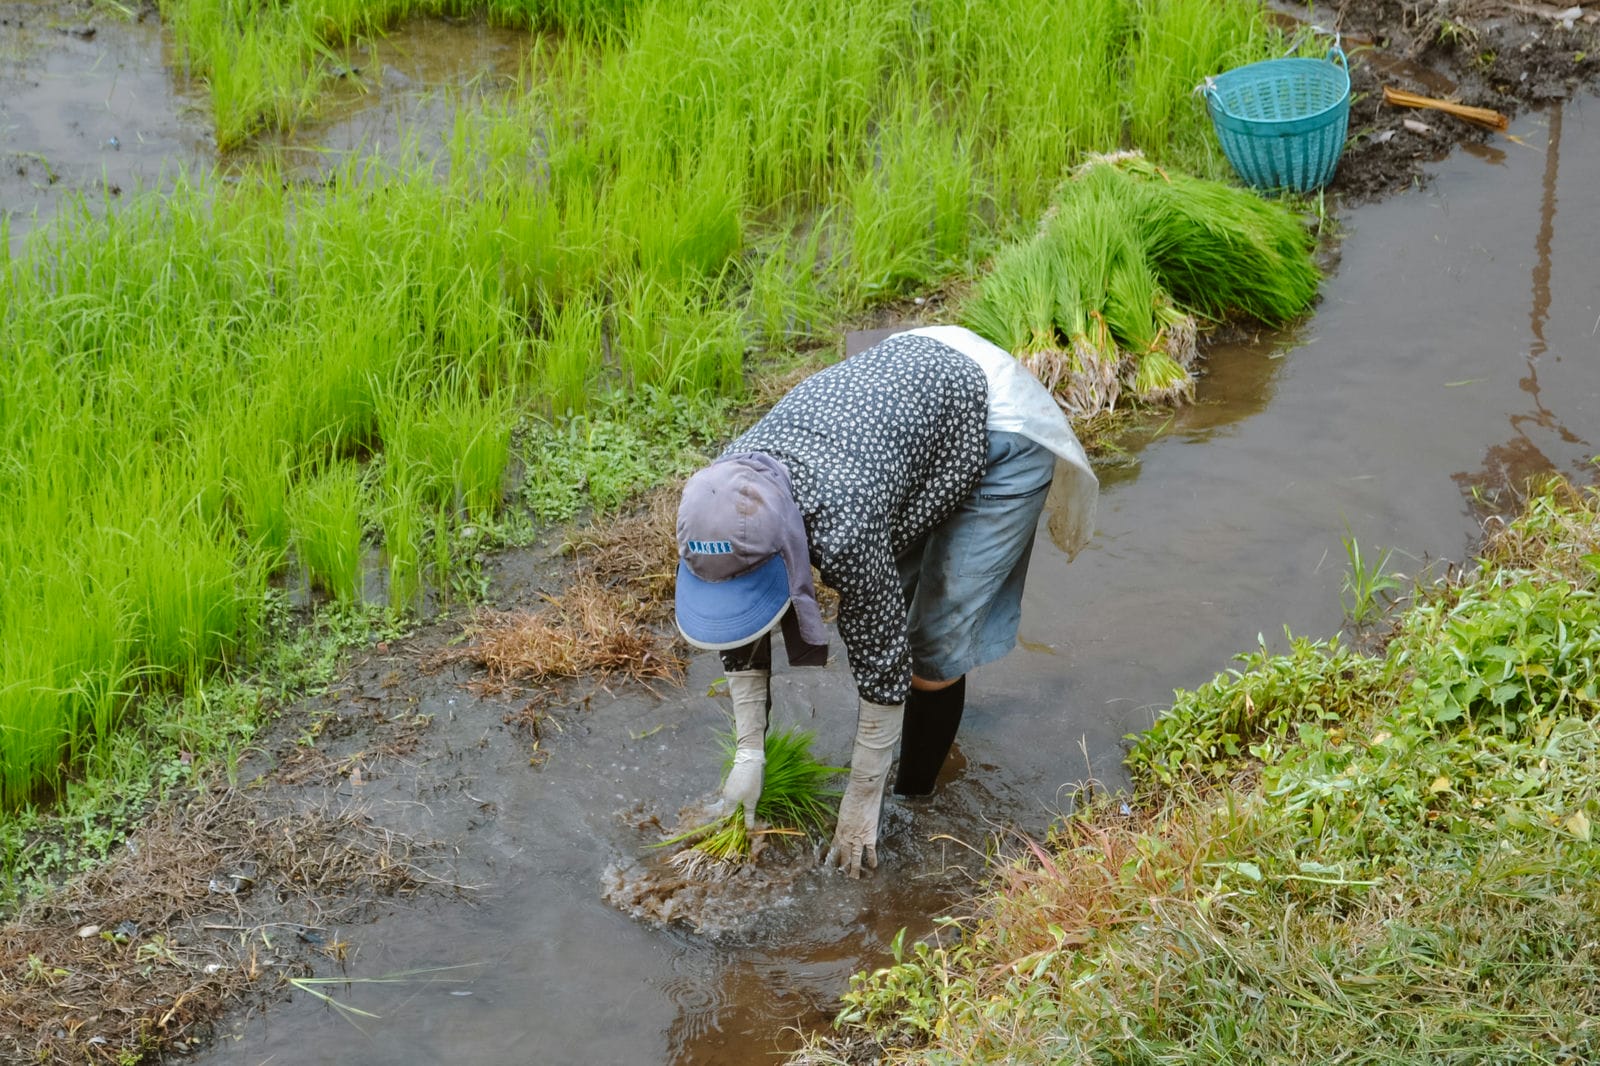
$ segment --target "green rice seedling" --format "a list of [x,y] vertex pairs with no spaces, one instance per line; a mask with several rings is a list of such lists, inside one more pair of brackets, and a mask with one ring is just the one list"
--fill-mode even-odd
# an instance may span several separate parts
[[471,374],[457,368],[424,399],[398,393],[384,400],[380,414],[385,443],[381,482],[386,499],[404,496],[435,507],[446,506],[478,523],[491,521],[501,509],[505,471],[510,459],[512,404],[509,389],[498,389],[481,396]]
[[902,82],[892,90],[895,95],[890,112],[875,134],[876,149],[850,179],[851,255],[859,293],[869,299],[931,283],[947,265],[965,253],[971,221],[972,156],[952,133],[942,129],[927,103],[927,91]]
[[1036,351],[1045,351],[1058,347],[1055,326],[1056,291],[1063,267],[1053,243],[1039,239],[1031,239],[1006,246],[996,256],[975,297],[964,304],[961,311],[962,324],[1020,357]]
[[[956,101],[964,133],[979,140],[978,186],[989,190],[1004,227],[1012,217],[1031,222],[1043,211],[1055,178],[1084,151],[1107,151],[1121,143],[1121,92],[1118,80],[1129,20],[1124,0],[1014,0],[1003,4],[974,5],[947,3],[935,5],[930,27],[930,66],[959,89]],[[1034,72],[1029,77],[1016,77],[1018,70]]]
[[1106,275],[1103,309],[1107,323],[1119,344],[1136,357],[1155,348],[1160,329],[1156,319],[1157,283],[1136,231],[1124,225],[1118,244]]
[[[842,794],[828,783],[849,769],[823,765],[810,753],[815,736],[803,730],[787,729],[772,733],[764,742],[767,761],[763,782],[762,796],[757,805],[757,819],[812,834],[821,833],[836,813],[836,806],[829,802]],[[733,756],[732,743],[725,743],[724,775],[731,769]]]
[[746,317],[766,345],[773,348],[781,346],[799,332],[799,315],[794,297],[796,272],[790,260],[791,234],[785,233],[766,243],[746,259],[744,267],[748,295]]
[[1122,357],[1110,323],[1109,295],[1119,262],[1136,252],[1128,246],[1134,235],[1111,202],[1065,202],[1045,225],[1045,238],[1056,244],[1063,267],[1071,276],[1057,289],[1056,310],[1058,326],[1069,341],[1072,373],[1067,392],[1070,408],[1091,414],[1112,408],[1121,392],[1120,366]]
[[288,501],[293,547],[312,584],[331,594],[339,604],[359,603],[363,592],[364,493],[360,468],[351,462],[331,461],[310,466],[293,487]]
[[454,534],[459,525],[456,515],[448,505],[436,508],[427,516],[429,525],[427,547],[429,554],[429,564],[428,575],[430,586],[437,594],[441,603],[447,603],[452,597],[452,581],[457,572],[457,563],[453,550]]
[[995,282],[992,276],[974,297],[963,304],[960,311],[960,323],[1000,347],[1013,352],[1023,349],[1029,334],[1021,316],[1012,312],[1002,291],[1002,285]]
[[1056,326],[1056,315],[1063,274],[1066,269],[1059,246],[1052,241],[1036,238],[1023,245],[1023,255],[1014,265],[1018,272],[1017,297],[1024,327],[1029,335],[1024,347],[1028,354],[1054,353],[1060,351],[1061,341]]
[[86,572],[59,569],[31,577],[14,574],[0,598],[0,624],[9,636],[0,652],[0,751],[0,813],[60,790],[64,776],[104,757],[106,741],[118,725],[131,688],[133,639],[120,589]]
[[[832,801],[842,794],[829,783],[848,769],[823,765],[810,754],[815,735],[795,728],[768,732],[764,744],[766,759],[761,799],[757,803],[756,817],[768,827],[754,832],[747,829],[742,805],[710,823],[681,832],[659,843],[656,847],[681,847],[670,860],[692,872],[709,864],[712,869],[737,864],[751,859],[756,836],[773,835],[810,837],[822,833],[837,811]],[[725,751],[724,776],[732,766],[735,739],[731,733],[723,737]]]
[[1177,404],[1193,398],[1194,379],[1188,371],[1164,351],[1153,349],[1136,357],[1130,388],[1137,397],[1149,403]]
[[54,663],[48,659],[48,649],[36,642],[8,641],[0,652],[0,724],[6,731],[6,744],[0,751],[0,809],[10,811],[34,799],[41,789],[54,788],[58,780],[61,753],[68,741],[71,722],[65,710],[63,694],[53,686]]
[[942,271],[966,264],[973,238],[978,211],[985,206],[979,196],[974,140],[952,126],[932,125],[926,134],[930,142],[925,153],[926,177],[931,186],[933,214],[933,256]]
[[[558,304],[573,272],[570,264],[562,268],[559,243],[563,235],[558,205],[546,188],[507,176],[496,182],[496,194],[464,204],[469,215],[465,253],[478,272],[521,316],[532,316],[543,300]],[[466,172],[471,164],[471,144],[452,145],[452,167]],[[455,128],[462,139],[489,124],[483,121],[469,122],[460,117]]]
[[388,607],[393,614],[403,615],[416,605],[422,592],[422,551],[423,495],[418,478],[404,473],[392,474],[386,468],[378,506],[388,580]]
[[1169,404],[1181,402],[1192,396],[1193,380],[1188,371],[1162,348],[1168,314],[1164,309],[1170,306],[1159,288],[1151,265],[1137,236],[1130,228],[1129,236],[1109,275],[1104,305],[1107,324],[1128,353],[1121,374],[1126,388],[1142,401]]
[[534,353],[539,372],[540,390],[551,413],[562,415],[583,411],[601,375],[603,316],[601,304],[594,298],[578,298],[553,308],[548,302],[540,309],[546,332],[535,340]]
[[204,664],[216,662],[244,636],[251,613],[250,596],[260,594],[262,587],[244,587],[234,546],[222,530],[193,518],[164,521],[154,516],[128,530],[129,597],[135,636],[146,677],[157,684],[176,685]]
[[1240,313],[1272,326],[1282,325],[1305,311],[1315,296],[1321,276],[1311,256],[1314,238],[1288,205],[1266,200],[1251,191],[1159,169],[1142,160],[1125,158],[1114,164],[1094,166],[1104,180],[1120,182],[1132,193],[1135,214],[1159,282],[1181,306],[1216,321]]
[[667,285],[644,273],[627,278],[615,314],[614,348],[626,380],[632,387],[692,393],[702,391],[725,394],[737,391],[742,379],[742,327],[735,304],[722,296],[722,285],[691,278]]
[[822,246],[835,217],[831,210],[822,210],[802,222],[791,222],[757,244],[744,263],[744,278],[749,289],[743,318],[770,347],[781,347],[818,337],[837,315],[838,295],[826,283],[838,276],[822,268]]
[[225,482],[235,519],[247,542],[266,560],[270,570],[276,572],[286,559],[290,540],[288,502],[291,480],[289,451],[272,433],[261,429],[259,420],[246,417],[237,424],[229,440],[228,474]]
[[499,513],[503,500],[505,472],[509,462],[512,415],[509,392],[497,391],[486,397],[474,393],[453,397],[435,410],[435,417],[452,418],[457,433],[458,451],[454,472],[456,491],[466,514],[475,522],[489,522]]
[[716,276],[743,245],[744,197],[742,132],[722,118],[707,134],[701,151],[692,157],[682,156],[670,162],[629,155],[603,199],[617,232],[632,236],[640,269],[671,282]]
[[207,521],[195,504],[201,493],[180,452],[163,458],[126,440],[105,481],[92,489],[85,516],[67,522],[66,528],[84,531],[72,540],[72,558],[91,582],[119,589],[127,614],[120,620],[130,628],[141,672],[152,686],[179,684],[197,665],[221,659],[244,636],[251,617],[250,598],[261,591],[241,581],[238,541],[220,518]]
[[866,163],[851,181],[848,204],[851,229],[850,287],[857,301],[867,302],[901,294],[926,281],[931,274],[931,205],[917,189],[909,196],[899,187],[906,171],[885,173]]
[[1158,346],[1184,370],[1190,370],[1199,358],[1197,342],[1198,325],[1194,317],[1178,308],[1166,292],[1158,290],[1156,294],[1155,314],[1161,330]]

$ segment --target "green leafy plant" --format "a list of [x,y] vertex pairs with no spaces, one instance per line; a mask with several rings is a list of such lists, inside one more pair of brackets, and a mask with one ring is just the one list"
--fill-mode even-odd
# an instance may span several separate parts
[[1385,548],[1376,559],[1369,561],[1363,554],[1359,543],[1347,529],[1347,535],[1341,538],[1350,568],[1344,573],[1341,601],[1347,618],[1353,626],[1361,627],[1371,622],[1381,615],[1395,592],[1403,587],[1401,578],[1387,569],[1393,553]]
[[313,584],[326,590],[339,602],[347,604],[358,602],[362,593],[363,582],[364,494],[360,469],[352,464],[332,464],[312,471],[293,488],[289,502],[294,547]]

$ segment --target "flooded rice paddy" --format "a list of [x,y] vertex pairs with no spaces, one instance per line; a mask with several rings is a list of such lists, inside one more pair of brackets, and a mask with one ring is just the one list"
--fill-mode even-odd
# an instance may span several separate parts
[[[345,968],[353,983],[325,989],[340,1002],[377,1016],[351,1015],[306,994],[225,1026],[222,1040],[191,1060],[210,1064],[490,1062],[748,1064],[794,1042],[785,1028],[823,1025],[852,971],[881,964],[898,928],[919,936],[975,886],[992,832],[1041,832],[1086,777],[1117,784],[1123,735],[1147,724],[1175,687],[1199,685],[1260,637],[1281,647],[1284,628],[1319,637],[1338,631],[1346,535],[1367,549],[1392,548],[1401,571],[1468,557],[1479,532],[1478,494],[1495,503],[1529,475],[1550,469],[1587,478],[1600,445],[1600,185],[1600,100],[1590,98],[1520,116],[1507,138],[1446,158],[1427,187],[1341,216],[1340,256],[1315,315],[1294,333],[1212,351],[1198,401],[1105,469],[1097,538],[1070,568],[1044,538],[1035,553],[1019,650],[973,677],[959,749],[934,800],[889,807],[878,875],[857,883],[816,871],[729,933],[715,937],[639,922],[601,901],[604,870],[638,855],[649,838],[634,827],[641,801],[670,811],[715,784],[720,709],[704,695],[721,670],[712,656],[697,659],[681,692],[599,694],[549,742],[550,760],[537,771],[504,732],[500,709],[445,681],[416,695],[449,746],[490,746],[492,767],[452,776],[450,749],[434,754],[442,770],[429,786],[369,794],[386,819],[424,832],[440,810],[477,811],[461,843],[461,880],[479,885],[472,904],[436,899],[347,935],[357,949]],[[211,161],[196,103],[162,66],[158,29],[110,22],[88,37],[30,22],[62,37],[21,73],[27,41],[4,38],[0,198],[17,242],[34,208],[46,215],[64,190],[149,184],[171,165]],[[817,730],[822,758],[842,759],[850,742],[852,691],[842,661],[822,671],[779,672],[774,720]],[[353,96],[335,126],[297,143],[347,148],[391,129],[380,93]],[[391,103],[451,74],[407,73],[398,41],[384,52]]]
[[[719,668],[702,656],[681,693],[596,699],[577,727],[557,739],[548,766],[532,774],[508,751],[504,771],[459,786],[498,812],[472,846],[494,855],[492,879],[477,905],[439,904],[386,922],[348,969],[353,978],[452,966],[399,984],[350,984],[340,994],[382,1020],[345,1017],[306,996],[250,1020],[201,1059],[207,1063],[509,1061],[730,1064],[754,1062],[791,1043],[785,1027],[824,1025],[851,972],[883,963],[898,928],[920,936],[971,887],[990,833],[1013,827],[1040,833],[1085,777],[1118,782],[1121,736],[1146,724],[1174,687],[1201,684],[1260,636],[1281,647],[1283,627],[1321,637],[1338,631],[1346,530],[1368,548],[1393,548],[1399,570],[1468,558],[1480,530],[1475,494],[1499,501],[1528,475],[1551,469],[1588,477],[1600,413],[1600,288],[1592,259],[1600,238],[1600,192],[1587,177],[1600,163],[1600,101],[1590,99],[1522,117],[1493,151],[1460,152],[1440,164],[1429,187],[1341,217],[1341,256],[1315,316],[1294,334],[1213,351],[1199,401],[1106,471],[1096,541],[1071,567],[1041,539],[1025,604],[1022,648],[974,677],[958,754],[930,804],[891,804],[879,875],[858,883],[816,872],[735,934],[717,938],[639,923],[601,902],[598,885],[607,866],[637,855],[648,838],[632,828],[628,809],[641,799],[671,809],[714,784],[719,710],[703,696]],[[779,672],[775,717],[818,730],[822,757],[841,756],[849,743],[850,684],[840,663],[822,672]]]

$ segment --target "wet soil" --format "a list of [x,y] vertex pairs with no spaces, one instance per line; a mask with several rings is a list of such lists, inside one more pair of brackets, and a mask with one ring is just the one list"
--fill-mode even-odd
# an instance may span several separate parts
[[[747,1064],[793,1043],[785,1028],[824,1026],[851,972],[881,964],[898,929],[917,937],[979,885],[987,855],[1022,833],[1041,833],[1087,779],[1119,783],[1122,736],[1147,724],[1175,687],[1203,683],[1242,647],[1339,630],[1344,536],[1395,550],[1402,571],[1469,555],[1485,510],[1506,510],[1526,476],[1552,469],[1589,481],[1600,419],[1600,298],[1592,250],[1600,245],[1600,104],[1571,80],[1592,77],[1593,23],[1489,12],[1465,36],[1441,34],[1440,9],[1351,2],[1325,17],[1347,31],[1357,89],[1352,142],[1331,191],[1341,245],[1316,315],[1297,330],[1213,347],[1196,404],[1144,429],[1101,465],[1103,492],[1096,541],[1071,567],[1042,540],[1036,549],[1018,651],[975,676],[960,745],[930,802],[887,805],[879,874],[856,883],[806,866],[717,930],[635,918],[601,899],[607,873],[649,859],[638,804],[672,811],[714,786],[722,709],[706,695],[721,670],[713,655],[692,658],[681,686],[567,682],[554,700],[534,690],[485,691],[477,666],[441,655],[462,637],[464,618],[438,618],[405,640],[355,653],[336,687],[285,712],[240,781],[263,812],[326,806],[397,842],[439,841],[413,863],[428,876],[399,896],[358,886],[359,908],[315,902],[258,919],[315,925],[342,947],[338,959],[305,945],[292,964],[349,983],[316,986],[326,999],[274,979],[225,989],[185,1020],[164,1054],[212,1063],[646,1062]],[[4,1],[0,15],[0,204],[13,220],[13,240],[67,191],[152,180],[173,160],[209,152],[182,76],[167,68],[159,26],[105,18],[98,8]],[[817,731],[819,757],[841,761],[848,749],[853,691],[842,661],[821,670],[781,671],[775,680],[775,722]],[[490,560],[494,607],[527,609],[562,587],[564,559],[550,542]],[[1509,135],[1489,135],[1438,113],[1414,115],[1376,103],[1381,83],[1507,111]],[[213,961],[244,965],[196,907],[158,927],[190,977]],[[93,905],[107,888],[39,918],[58,934],[121,918]],[[109,1058],[96,1029],[56,1024],[63,1058]],[[170,866],[173,884],[209,887],[219,865]],[[202,1051],[193,1043],[229,1004]]]
[[1428,179],[1427,163],[1436,162],[1457,146],[1491,160],[1507,146],[1504,136],[1438,111],[1406,109],[1385,104],[1382,89],[1386,86],[1516,116],[1528,106],[1569,99],[1600,74],[1600,16],[1591,9],[1569,21],[1559,17],[1567,9],[1539,4],[1512,4],[1475,0],[1459,3],[1442,0],[1343,0],[1328,7],[1315,5],[1313,23],[1340,32],[1350,61],[1352,99],[1347,147],[1328,191],[1350,206],[1423,184]]

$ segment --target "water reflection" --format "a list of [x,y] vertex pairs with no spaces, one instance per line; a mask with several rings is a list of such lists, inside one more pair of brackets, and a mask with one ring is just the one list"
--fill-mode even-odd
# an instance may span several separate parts
[[1565,105],[1557,101],[1548,112],[1548,132],[1542,177],[1538,228],[1534,242],[1536,254],[1531,272],[1531,295],[1529,311],[1531,342],[1525,354],[1526,372],[1517,385],[1531,399],[1532,411],[1514,412],[1507,417],[1513,433],[1511,440],[1491,446],[1486,452],[1482,468],[1475,473],[1459,472],[1452,477],[1475,508],[1501,509],[1519,497],[1531,479],[1558,470],[1559,466],[1535,441],[1532,434],[1536,429],[1555,434],[1562,443],[1589,448],[1588,442],[1565,425],[1549,408],[1542,396],[1539,378],[1540,363],[1551,351],[1546,333],[1552,302],[1553,243],[1556,230],[1562,138]]
[[1274,394],[1276,379],[1285,362],[1284,355],[1303,341],[1299,326],[1286,331],[1257,333],[1206,347],[1194,401],[1175,410],[1158,412],[1139,420],[1116,439],[1112,455],[1097,459],[1096,466],[1103,491],[1137,478],[1143,449],[1163,438],[1174,437],[1193,443],[1207,442],[1233,431],[1240,423],[1266,409]]

